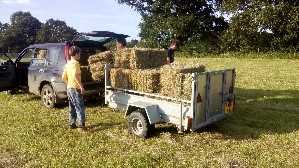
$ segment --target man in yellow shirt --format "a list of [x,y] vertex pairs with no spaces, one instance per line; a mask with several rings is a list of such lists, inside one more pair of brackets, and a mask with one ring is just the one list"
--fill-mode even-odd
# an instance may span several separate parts
[[76,124],[76,120],[78,117],[78,127],[79,131],[86,131],[85,122],[85,111],[83,95],[85,92],[84,88],[81,81],[81,74],[80,65],[78,61],[80,60],[81,49],[79,47],[73,46],[72,46],[69,53],[71,56],[71,58],[65,66],[62,77],[63,81],[67,84],[67,92],[69,103],[69,125],[71,129],[73,129],[77,128]]

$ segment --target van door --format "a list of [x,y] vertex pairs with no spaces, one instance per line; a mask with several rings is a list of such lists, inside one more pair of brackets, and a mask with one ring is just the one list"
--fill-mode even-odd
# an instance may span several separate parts
[[13,89],[17,86],[16,82],[15,67],[14,65],[0,65],[0,92],[5,91]]
[[34,50],[27,48],[23,50],[18,57],[15,62],[16,72],[16,79],[19,86],[19,87],[23,88],[28,89],[28,67],[30,66],[31,62],[32,59],[34,54]]
[[48,46],[46,47],[41,48],[37,48],[36,47],[34,56],[28,69],[28,80],[29,92],[36,94],[39,94],[41,88],[39,88],[41,84],[42,81],[46,81],[51,82],[53,81],[53,74],[57,74],[58,70],[57,67],[60,50],[61,46]]

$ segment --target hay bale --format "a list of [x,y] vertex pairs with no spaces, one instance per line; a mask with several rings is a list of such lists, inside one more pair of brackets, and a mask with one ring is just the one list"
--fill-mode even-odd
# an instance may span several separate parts
[[162,66],[166,64],[166,59],[165,50],[161,49],[140,48],[126,48],[115,52],[114,57],[114,66],[119,68],[132,69],[149,69],[156,68]]
[[204,72],[205,70],[205,66],[192,64],[175,64],[173,65],[166,65],[161,68],[160,73],[160,77],[161,95],[166,96],[182,99],[189,100],[191,99],[192,86],[192,73],[197,72]]
[[107,52],[104,52],[89,56],[89,57],[88,61],[93,80],[97,81],[101,81],[104,80],[105,74],[104,67],[105,69],[105,64],[112,62],[113,58],[113,53],[109,51],[105,51]]
[[129,83],[132,89],[143,92],[152,93],[156,93],[160,92],[160,75],[159,70],[155,69],[149,69],[143,70],[138,69],[134,70],[130,70],[130,78]]
[[133,58],[131,58],[132,53],[132,49],[130,48],[126,48],[124,49],[115,51],[113,57],[114,67],[122,68],[126,69],[130,69],[130,60]]
[[158,69],[149,69],[145,70],[137,69],[133,70],[133,69],[113,68],[112,68],[110,73],[111,77],[111,86],[113,87],[126,89],[139,91],[141,92],[154,93],[158,93],[160,90],[159,82],[160,80],[160,74]]
[[138,49],[137,48],[132,50],[133,56],[132,60],[131,58],[130,67],[133,69],[145,69],[156,68],[162,66],[166,64],[166,57],[165,50],[155,49],[142,48]]
[[118,68],[112,68],[110,71],[110,78],[111,86],[117,88],[130,89],[129,86],[129,77],[128,77],[129,75],[127,71],[124,70],[126,69]]
[[205,72],[205,68],[207,68],[203,65],[191,63],[175,63],[171,65],[166,65],[161,68],[163,68],[170,69],[177,72],[182,73],[192,73],[199,72],[197,73],[204,72]]

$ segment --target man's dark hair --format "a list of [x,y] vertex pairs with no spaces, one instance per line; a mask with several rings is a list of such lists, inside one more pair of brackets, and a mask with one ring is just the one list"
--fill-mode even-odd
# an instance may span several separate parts
[[126,39],[124,38],[118,38],[116,39],[118,43],[122,44],[122,46],[126,46],[127,44]]
[[177,39],[171,41],[171,45],[175,45],[178,49],[180,47],[180,43],[179,40],[175,40]]
[[81,49],[79,47],[75,46],[71,46],[69,52],[69,53],[71,56],[75,56],[75,55],[80,53],[81,51]]

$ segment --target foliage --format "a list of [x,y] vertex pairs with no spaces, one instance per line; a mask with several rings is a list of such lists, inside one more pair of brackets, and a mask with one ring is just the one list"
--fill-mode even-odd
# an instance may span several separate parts
[[[178,39],[182,42],[184,50],[189,53],[216,53],[233,51],[240,52],[282,52],[293,53],[299,51],[299,46],[298,42],[299,34],[299,2],[290,0],[266,0],[262,1],[258,0],[229,0],[225,1],[219,0],[201,0],[193,1],[189,0],[185,1],[179,0],[172,1],[154,0],[142,0],[138,1],[126,0],[118,0],[119,3],[129,5],[140,13],[142,17],[142,21],[139,25],[141,29],[140,35],[142,44],[147,47],[155,47],[166,48],[171,39]],[[224,21],[222,14],[229,16],[229,24]]]
[[232,15],[229,29],[226,30],[222,40],[222,47],[227,51],[272,51],[295,52],[299,52],[299,46],[298,42],[299,38],[298,34],[299,32],[299,2],[295,1],[285,0],[280,1],[274,0],[265,1],[253,0],[230,0],[228,1],[223,1],[223,10],[230,13]]
[[141,139],[127,133],[127,125],[123,111],[115,111],[98,102],[86,102],[88,132],[84,135],[74,130],[69,130],[67,125],[68,115],[67,105],[54,109],[48,109],[41,107],[40,98],[31,94],[20,93],[15,95],[7,95],[0,92],[0,119],[2,126],[0,130],[0,166],[9,168],[18,167],[54,167],[58,168],[69,167],[126,167],[130,168],[137,167],[155,167],[160,168],[176,167],[180,168],[191,167],[298,167],[299,115],[298,74],[299,60],[292,60],[221,58],[179,58],[177,62],[195,62],[205,65],[208,70],[217,70],[225,68],[236,68],[236,100],[235,113],[229,118],[204,127],[194,132],[187,132],[179,135],[175,126],[166,124],[157,124],[155,135],[148,139]]
[[63,21],[51,19],[50,19],[45,22],[47,23],[42,24],[42,25],[39,31],[38,31],[36,43],[54,42],[61,42],[68,41],[74,38],[77,33],[78,32],[74,29],[66,25],[67,24]]
[[7,46],[5,46],[4,37],[4,33],[7,29],[9,26],[9,24],[7,23],[2,24],[0,21],[0,51],[4,51],[7,50]]
[[[126,47],[129,48],[136,47],[140,47],[143,45],[140,43],[141,42],[135,39],[130,40],[132,41],[127,41],[127,43]],[[105,46],[108,50],[113,51],[117,50],[116,49],[116,40],[113,40],[105,44]]]
[[28,46],[35,43],[55,42],[59,42],[68,41],[74,38],[78,31],[71,27],[67,26],[65,22],[63,21],[51,19],[47,20],[43,25],[39,20],[35,18],[28,12],[23,12],[19,11],[12,14],[10,20],[11,24],[6,23],[4,24],[0,23],[0,49],[6,52],[18,52]]
[[175,53],[176,57],[183,58],[187,57],[190,58],[233,58],[242,59],[246,58],[251,59],[299,59],[299,53],[291,53],[273,52],[264,52],[266,53],[260,52],[261,53],[253,52],[228,52],[220,54],[202,53],[195,53],[191,54],[185,51],[180,51]]
[[184,45],[191,45],[192,50],[196,50],[203,51],[201,50],[207,46],[216,48],[218,44],[214,45],[221,34],[228,26],[223,17],[219,17],[215,15],[215,9],[212,1],[198,0],[178,0],[174,1],[154,0],[143,0],[139,1],[125,0],[118,0],[119,3],[126,4],[136,9],[142,15],[142,21],[140,24],[141,31],[139,36],[141,37],[141,43],[148,47],[152,47],[167,48],[171,39],[178,39]]
[[129,48],[134,47],[140,47],[140,44],[138,40],[134,39],[133,39],[127,43],[127,47]]
[[41,26],[41,24],[38,19],[34,18],[29,12],[24,12],[18,11],[20,12],[15,12],[11,17],[11,24],[4,33],[3,41],[5,42],[5,47],[6,47],[11,51],[19,51],[29,45],[34,43],[36,39],[35,40],[38,31]]

